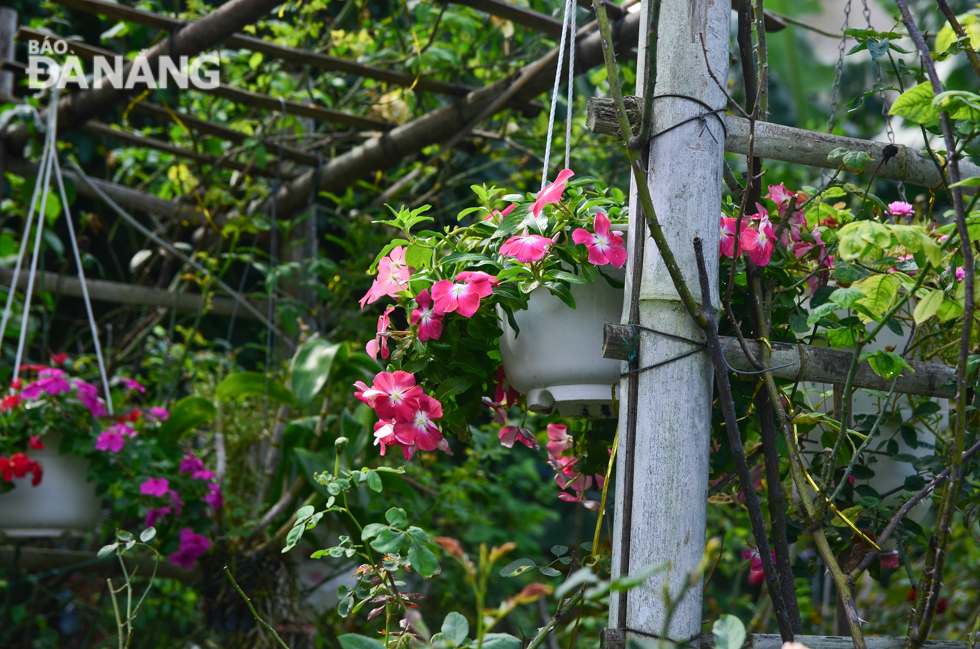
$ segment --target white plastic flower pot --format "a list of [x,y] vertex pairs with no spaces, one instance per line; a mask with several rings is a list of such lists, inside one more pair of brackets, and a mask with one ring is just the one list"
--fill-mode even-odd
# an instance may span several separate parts
[[32,487],[30,474],[14,481],[16,488],[0,495],[0,534],[10,537],[59,537],[66,534],[81,534],[90,530],[99,522],[101,507],[95,490],[96,485],[86,480],[89,462],[75,455],[59,455],[58,449],[61,442],[61,434],[53,433],[44,436],[45,450],[33,450],[28,453],[30,459],[41,462],[43,469],[43,478],[40,485]]
[[[574,311],[544,288],[536,289],[530,296],[528,309],[513,313],[520,332],[515,333],[502,310],[498,309],[504,334],[500,339],[500,349],[505,373],[509,384],[526,396],[528,408],[536,413],[550,413],[556,410],[565,417],[596,418],[612,417],[612,387],[618,388],[622,366],[620,361],[602,358],[603,327],[606,322],[620,322],[624,299],[624,289],[611,287],[601,276],[595,284],[573,285],[571,291],[577,307]],[[602,270],[616,279],[622,279],[624,273],[608,266]]]

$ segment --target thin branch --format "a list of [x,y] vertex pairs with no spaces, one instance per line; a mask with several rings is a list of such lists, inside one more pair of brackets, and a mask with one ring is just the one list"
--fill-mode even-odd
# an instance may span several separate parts
[[980,76],[980,58],[974,48],[970,37],[959,22],[946,0],[937,0],[937,3],[959,40],[961,40],[963,48],[967,56],[977,75]]
[[273,635],[280,645],[286,649],[290,649],[289,647],[272,627],[259,616],[254,607],[249,597],[243,591],[237,583],[228,567],[225,565],[224,570],[235,589],[245,601],[255,620]]

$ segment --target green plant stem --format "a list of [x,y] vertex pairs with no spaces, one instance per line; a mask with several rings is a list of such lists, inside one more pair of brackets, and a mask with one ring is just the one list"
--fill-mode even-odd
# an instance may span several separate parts
[[538,649],[544,642],[567,612],[569,610],[583,600],[583,594],[586,586],[583,586],[567,601],[564,607],[560,605],[554,616],[539,630],[526,649]]
[[258,623],[272,634],[282,647],[286,649],[290,649],[274,629],[263,619],[259,615],[255,609],[249,597],[243,591],[237,583],[228,567],[225,565],[224,570],[235,589],[245,601],[254,618]]
[[758,118],[762,121],[768,121],[768,105],[769,101],[768,80],[769,69],[764,11],[764,0],[755,0],[755,14],[756,40],[757,44],[756,51],[758,62],[758,76],[759,80],[758,95]]
[[107,579],[108,589],[110,594],[117,626],[118,649],[123,649],[124,645],[123,638],[123,628],[116,592],[112,584],[111,578]]

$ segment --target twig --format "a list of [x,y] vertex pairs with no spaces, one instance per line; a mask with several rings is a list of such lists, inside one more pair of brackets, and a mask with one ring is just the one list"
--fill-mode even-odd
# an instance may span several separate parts
[[958,20],[948,4],[947,0],[937,0],[937,3],[958,38],[963,41],[962,45],[967,56],[977,75],[980,76],[980,58],[972,45],[971,39]]
[[545,640],[561,620],[583,597],[585,586],[583,585],[563,606],[560,604],[555,614],[538,632],[526,649],[538,649]]
[[254,607],[250,599],[239,586],[227,566],[223,569],[236,590],[245,601],[255,620],[272,634],[283,648],[290,649],[289,647],[272,627],[259,616]]

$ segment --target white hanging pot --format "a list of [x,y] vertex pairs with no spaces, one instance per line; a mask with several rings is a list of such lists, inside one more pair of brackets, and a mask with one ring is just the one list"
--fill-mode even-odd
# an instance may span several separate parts
[[30,474],[20,479],[14,478],[15,488],[0,495],[0,534],[10,537],[57,537],[67,534],[79,534],[89,531],[98,523],[101,510],[100,500],[96,495],[96,485],[87,481],[89,461],[71,454],[61,456],[58,451],[62,438],[61,433],[48,433],[42,438],[45,445],[45,450],[33,450],[28,453],[30,459],[41,462],[43,469],[43,478],[40,485],[32,487]]
[[[620,322],[624,303],[624,289],[612,287],[601,275],[596,284],[572,285],[571,290],[577,308],[573,310],[543,287],[531,292],[528,309],[513,313],[520,332],[515,334],[502,310],[497,309],[504,333],[499,342],[504,370],[509,384],[526,395],[528,410],[539,413],[550,413],[557,410],[562,416],[588,418],[612,417],[612,386],[618,386],[622,369],[621,361],[602,358],[603,326],[608,322]],[[625,273],[610,266],[602,270],[620,281]]]

